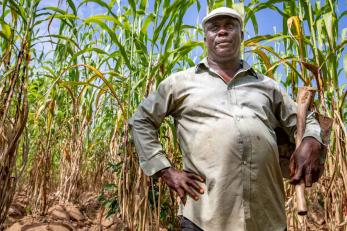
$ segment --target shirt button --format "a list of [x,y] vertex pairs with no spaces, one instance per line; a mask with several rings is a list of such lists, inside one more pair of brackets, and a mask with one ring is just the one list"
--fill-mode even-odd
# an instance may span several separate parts
[[235,118],[238,120],[236,121],[240,121],[240,117]]
[[247,161],[242,161],[242,164],[245,165],[247,164]]

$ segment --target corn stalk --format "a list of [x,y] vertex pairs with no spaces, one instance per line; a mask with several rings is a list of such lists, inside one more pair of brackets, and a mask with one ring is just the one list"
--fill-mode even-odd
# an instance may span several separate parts
[[[2,118],[1,137],[1,149],[15,139],[8,134],[26,121],[25,108],[30,104],[28,129],[19,146],[17,141],[14,149],[19,153],[24,153],[24,144],[29,143],[29,167],[21,181],[31,193],[33,211],[45,214],[49,193],[58,191],[62,202],[73,201],[85,190],[99,191],[104,183],[111,183],[103,190],[111,190],[111,196],[105,202],[109,214],[118,213],[126,226],[133,230],[158,230],[161,226],[172,230],[178,227],[176,196],[163,183],[144,176],[138,165],[137,155],[133,148],[127,122],[142,99],[155,89],[162,80],[172,73],[192,66],[207,53],[200,49],[203,45],[203,31],[199,25],[200,21],[186,22],[185,17],[193,10],[200,12],[204,3],[210,10],[223,5],[236,7],[245,17],[245,33],[251,25],[256,35],[244,41],[245,56],[252,54],[254,66],[258,71],[279,81],[295,99],[298,86],[307,85],[317,86],[320,104],[318,111],[335,119],[329,152],[326,159],[326,170],[321,180],[312,189],[308,190],[309,206],[318,206],[318,211],[323,211],[325,226],[309,220],[308,225],[331,230],[346,230],[345,213],[347,206],[345,190],[347,184],[346,171],[346,135],[344,122],[346,118],[346,92],[339,77],[340,70],[338,64],[347,40],[339,39],[338,21],[344,19],[345,11],[337,15],[338,1],[288,1],[280,0],[258,1],[209,0],[205,1],[192,0],[150,1],[146,0],[110,1],[103,0],[59,1],[57,6],[47,6],[47,2],[39,1],[45,4],[37,15],[37,23],[45,23],[47,31],[34,40],[35,44],[31,41],[33,20],[29,15],[37,9],[32,1],[21,1],[25,7],[20,8],[19,1],[9,0],[1,2],[6,10],[2,12],[1,25],[1,99],[0,110]],[[181,158],[176,138],[175,125],[169,117],[158,131],[163,147],[174,166],[181,168]],[[277,13],[283,22],[283,32],[269,35],[260,34],[256,14],[264,10],[271,10]],[[287,207],[289,228],[298,230],[298,220],[294,213],[292,188],[286,185]],[[85,8],[102,8],[102,13],[84,16]],[[34,60],[35,75],[28,75],[29,57]],[[11,172],[17,155],[15,151],[11,155]],[[40,52],[36,47],[45,43],[45,50]],[[17,179],[8,174],[12,186]],[[13,191],[0,191],[13,196]],[[30,46],[34,52],[29,56]]]
[[27,90],[30,67],[31,42],[34,34],[33,30],[35,23],[36,10],[38,3],[37,1],[26,1],[22,2],[23,6],[19,1],[3,1],[2,6],[3,10],[0,20],[2,28],[1,34],[1,61],[0,66],[1,70],[0,105],[0,227],[5,219],[15,191],[17,179],[16,175],[16,158],[18,151],[19,140],[25,128],[28,115],[28,94]]

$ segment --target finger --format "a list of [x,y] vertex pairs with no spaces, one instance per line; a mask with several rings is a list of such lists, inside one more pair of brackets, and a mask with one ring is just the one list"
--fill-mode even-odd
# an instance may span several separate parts
[[195,200],[198,200],[199,198],[197,194],[186,184],[184,184],[183,187],[184,189],[189,195],[190,196]]
[[309,174],[305,174],[305,186],[308,187],[312,187],[312,174],[311,173]]
[[190,178],[201,182],[205,182],[205,179],[203,177],[193,173],[187,173],[188,177]]
[[176,191],[178,195],[181,199],[184,198],[185,194],[185,191],[183,189],[179,188],[177,189],[176,190]]
[[296,162],[294,156],[294,155],[293,153],[290,159],[289,167],[290,173],[290,177],[293,177],[295,174],[296,166]]
[[322,175],[324,168],[324,164],[316,163],[317,164],[313,165],[311,172],[312,176],[312,183],[313,183],[317,182],[321,175]]
[[192,186],[194,190],[200,193],[201,195],[202,193],[203,195],[204,191],[195,180],[191,180],[187,182],[189,186]]
[[315,168],[314,170],[313,168],[311,172],[312,176],[312,183],[313,183],[317,182],[321,174],[320,170],[322,169],[318,168]]
[[178,190],[177,188],[177,192],[179,196],[181,201],[183,204],[184,206],[186,203],[185,191],[183,189],[179,188]]
[[311,187],[312,185],[312,174],[311,167],[309,166],[307,166],[305,170],[305,186],[307,187]]
[[299,183],[302,177],[302,174],[303,170],[302,166],[299,166],[296,171],[294,175],[291,179],[290,182],[290,184],[294,184],[294,185]]

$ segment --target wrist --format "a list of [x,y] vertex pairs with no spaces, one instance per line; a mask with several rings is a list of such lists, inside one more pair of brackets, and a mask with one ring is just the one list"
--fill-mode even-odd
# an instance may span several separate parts
[[171,167],[167,167],[167,168],[162,169],[158,171],[155,175],[157,177],[161,177],[168,172]]
[[314,137],[310,136],[306,137],[302,140],[306,140],[309,144],[317,149],[322,150],[324,146],[321,142]]

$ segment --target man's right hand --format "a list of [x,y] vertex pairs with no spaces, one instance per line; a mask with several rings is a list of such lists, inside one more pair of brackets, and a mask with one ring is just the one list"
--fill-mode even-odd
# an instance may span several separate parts
[[184,171],[180,171],[170,167],[171,168],[162,169],[162,170],[158,172],[158,176],[162,178],[163,181],[172,189],[177,192],[177,193],[184,205],[186,201],[185,197],[186,193],[195,200],[198,200],[199,198],[198,194],[196,192],[203,194],[204,190],[200,187],[197,181],[202,182],[206,181],[202,177],[193,173],[188,172]]

